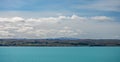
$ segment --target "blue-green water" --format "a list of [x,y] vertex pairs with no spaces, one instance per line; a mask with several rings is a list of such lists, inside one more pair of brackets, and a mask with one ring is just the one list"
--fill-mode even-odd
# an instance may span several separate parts
[[120,47],[0,47],[0,62],[120,62]]

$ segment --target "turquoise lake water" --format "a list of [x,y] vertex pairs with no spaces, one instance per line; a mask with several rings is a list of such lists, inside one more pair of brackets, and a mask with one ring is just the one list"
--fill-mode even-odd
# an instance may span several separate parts
[[120,62],[120,47],[0,47],[0,62]]

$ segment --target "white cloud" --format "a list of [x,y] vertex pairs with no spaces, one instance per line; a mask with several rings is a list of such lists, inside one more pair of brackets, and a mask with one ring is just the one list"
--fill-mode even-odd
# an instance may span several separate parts
[[[10,37],[17,38],[42,38],[59,37],[68,37],[85,38],[102,38],[100,37],[107,38],[112,38],[113,35],[120,35],[120,34],[118,34],[120,30],[119,23],[113,22],[110,21],[112,20],[116,20],[110,17],[104,16],[98,16],[86,17],[82,17],[75,15],[71,15],[73,16],[61,16],[55,17],[33,18],[28,18],[16,17],[6,18],[0,17],[0,38],[6,38]],[[104,21],[102,22],[95,22],[97,21]],[[103,22],[106,21],[108,22]],[[103,35],[100,34],[102,33]],[[110,36],[112,37],[109,37]]]
[[0,18],[0,22],[23,22],[25,20],[21,17],[15,17],[11,18]]
[[19,22],[20,21],[21,22],[25,20],[21,17],[13,17],[12,20],[9,21],[15,22]]
[[74,8],[75,8],[82,9],[80,8],[84,9],[82,8],[86,9],[97,10],[107,11],[111,11],[120,12],[120,0],[99,0],[95,1],[90,1],[93,3],[84,5],[78,4],[80,5],[75,5]]
[[11,33],[7,31],[0,31],[0,38],[10,38],[16,34]]
[[105,16],[95,16],[90,18],[92,19],[90,20],[101,21],[113,21],[113,19],[109,17]]
[[120,12],[120,7],[119,9],[120,4],[120,0],[101,0],[99,1],[95,4],[91,5],[91,9],[92,8],[99,10],[110,11],[115,11]]
[[29,27],[26,26],[22,27],[18,27],[18,30],[15,31],[19,32],[27,32],[34,29],[32,28],[34,27]]

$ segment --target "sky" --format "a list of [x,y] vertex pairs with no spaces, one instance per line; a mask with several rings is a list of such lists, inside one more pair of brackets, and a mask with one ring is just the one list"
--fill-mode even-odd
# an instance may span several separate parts
[[0,38],[57,38],[62,37],[86,39],[120,39],[120,0],[0,0]]

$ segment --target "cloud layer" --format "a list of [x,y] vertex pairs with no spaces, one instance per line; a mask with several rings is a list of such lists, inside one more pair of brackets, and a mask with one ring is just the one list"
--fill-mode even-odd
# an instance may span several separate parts
[[82,9],[80,8],[84,9],[82,8],[86,9],[93,10],[105,11],[109,11],[120,12],[120,0],[94,0],[96,1],[91,1],[91,3],[89,4],[84,5],[80,4],[73,6],[76,8]]
[[71,15],[73,16],[66,16],[50,17],[34,18],[30,18],[14,17],[8,18],[0,17],[0,38],[50,38],[63,37],[67,37],[84,38],[120,38],[119,35],[120,37],[119,31],[120,33],[120,27],[119,23],[116,23],[114,18],[109,17],[105,16],[98,16],[86,17],[82,17],[75,15]]

